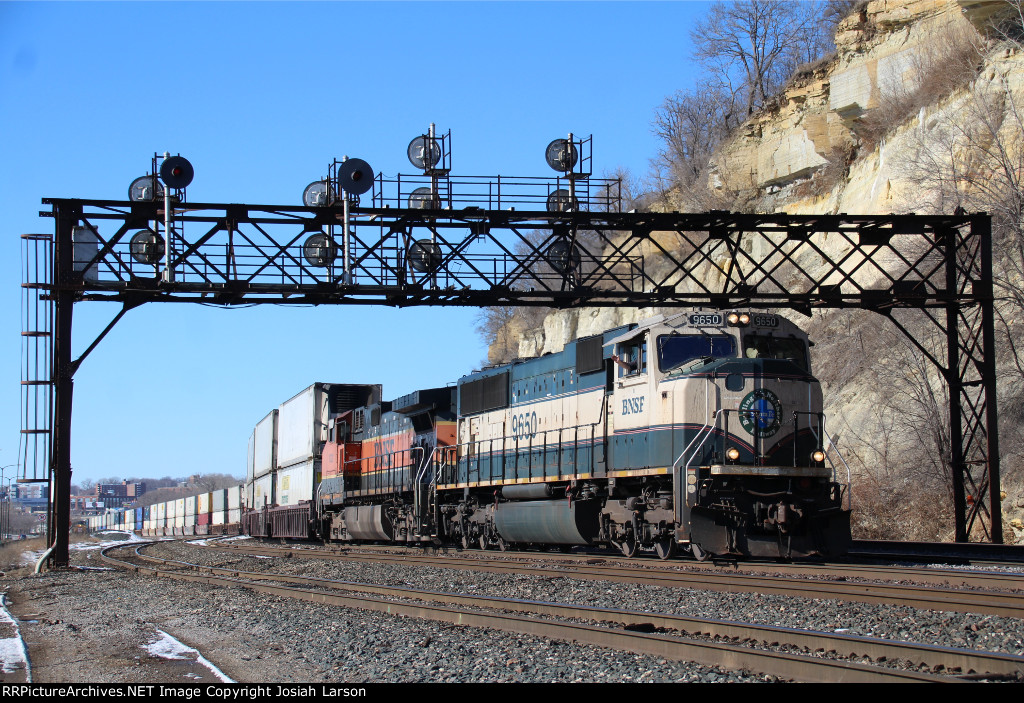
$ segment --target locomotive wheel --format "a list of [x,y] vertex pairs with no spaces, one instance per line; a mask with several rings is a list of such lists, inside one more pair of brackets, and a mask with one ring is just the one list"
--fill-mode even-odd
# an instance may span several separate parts
[[485,551],[489,549],[489,544],[487,536],[482,534],[479,538],[478,543],[480,549]]
[[510,546],[503,538],[499,537],[498,540],[498,547],[500,551],[505,552],[509,550]]
[[470,536],[466,533],[462,533],[461,544],[463,549],[468,550],[470,547]]
[[667,537],[656,541],[654,545],[656,553],[659,559],[666,560],[671,558],[675,555],[676,549],[676,541],[671,537]]
[[691,553],[697,561],[701,562],[706,561],[712,556],[710,552],[708,552],[703,549],[698,545],[694,543],[691,543],[690,548]]
[[632,558],[636,556],[639,550],[639,544],[635,539],[628,538],[616,544],[624,556],[628,558]]

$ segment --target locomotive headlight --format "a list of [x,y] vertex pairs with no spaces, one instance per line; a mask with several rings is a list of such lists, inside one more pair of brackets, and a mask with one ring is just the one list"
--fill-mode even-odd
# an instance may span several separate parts
[[825,459],[825,454],[822,450],[817,450],[812,453],[812,460],[817,463],[822,463]]
[[740,453],[738,449],[734,447],[730,447],[726,452],[727,458],[732,461],[736,461],[739,457]]
[[731,312],[727,316],[727,321],[730,326],[746,326],[750,324],[750,315],[746,313]]

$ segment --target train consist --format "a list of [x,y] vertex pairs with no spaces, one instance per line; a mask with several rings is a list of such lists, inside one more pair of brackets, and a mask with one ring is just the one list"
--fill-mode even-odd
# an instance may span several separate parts
[[229,487],[176,498],[144,507],[115,510],[87,518],[87,526],[90,532],[115,531],[134,532],[146,536],[234,535],[239,533],[242,511],[242,486]]
[[562,352],[491,367],[462,377],[456,387],[425,389],[385,402],[379,385],[316,383],[265,416],[251,436],[241,529],[249,535],[357,541],[451,544],[483,549],[533,545],[568,548],[577,545],[609,545],[630,556],[645,548],[667,559],[682,548],[701,559],[713,554],[765,557],[845,554],[851,538],[846,488],[829,464],[820,385],[811,374],[807,335],[783,317],[755,312],[702,310],[657,317],[568,343]]

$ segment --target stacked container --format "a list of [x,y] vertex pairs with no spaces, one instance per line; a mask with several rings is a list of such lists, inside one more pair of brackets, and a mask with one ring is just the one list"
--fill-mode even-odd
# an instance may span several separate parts
[[246,481],[250,489],[249,504],[254,510],[276,504],[274,491],[275,487],[275,472],[278,465],[278,429],[279,417],[278,410],[273,410],[257,424],[252,437],[253,455],[251,478]]
[[240,531],[241,517],[241,511],[243,490],[243,486],[236,486],[227,489],[226,518],[227,525],[234,526],[230,529]]
[[210,534],[209,525],[210,527],[210,517],[212,502],[212,493],[208,492],[204,492],[197,495],[196,518],[196,535],[206,535]]
[[226,522],[227,489],[220,489],[211,493],[211,532],[219,534],[223,531],[223,526]]

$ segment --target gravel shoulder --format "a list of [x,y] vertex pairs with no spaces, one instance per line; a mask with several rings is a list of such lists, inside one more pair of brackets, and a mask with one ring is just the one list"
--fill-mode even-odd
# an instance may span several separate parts
[[[28,567],[6,572],[0,583],[27,644],[34,683],[218,683],[212,672],[192,659],[170,660],[149,654],[145,646],[157,639],[159,630],[196,649],[232,680],[242,683],[515,682],[592,682],[761,681],[761,677],[589,646],[316,604],[290,601],[237,588],[204,587],[125,572],[101,570],[97,550],[72,551],[72,565],[88,570],[72,569],[33,575]],[[376,574],[386,581],[403,582],[415,577],[410,573]],[[441,570],[450,586],[454,577],[461,585],[472,576]],[[168,545],[166,550],[184,552],[188,546]],[[207,558],[222,562],[230,558],[215,554]]]

